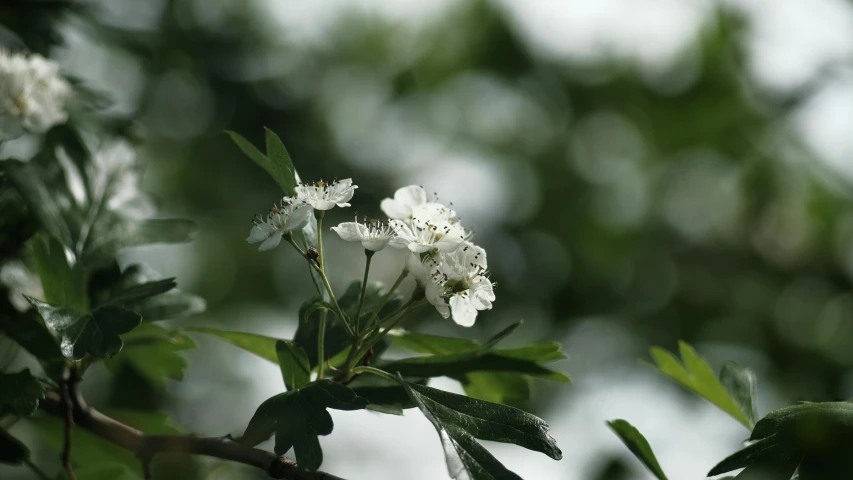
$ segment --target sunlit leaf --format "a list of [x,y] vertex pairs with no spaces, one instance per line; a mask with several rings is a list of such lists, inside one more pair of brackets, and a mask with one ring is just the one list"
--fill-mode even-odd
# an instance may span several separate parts
[[[748,376],[752,375],[744,372],[739,373],[740,378],[736,380],[734,368],[727,374],[734,390],[738,392],[740,400],[736,401],[726,388],[720,381],[705,360],[698,356],[693,348],[685,342],[680,342],[679,346],[683,364],[672,353],[658,347],[651,348],[651,355],[658,369],[683,386],[691,390],[729,414],[747,427],[751,429],[754,423],[749,418],[754,415],[752,411],[754,401],[750,398],[755,386],[749,386]],[[746,413],[742,410],[741,405],[748,406],[750,413]]]
[[278,361],[287,390],[293,390],[302,388],[310,382],[311,369],[306,354],[299,346],[292,342],[284,340],[280,340],[276,342],[276,349]]
[[54,305],[67,307],[79,311],[84,312],[88,310],[85,275],[79,264],[73,266],[69,265],[63,245],[57,239],[42,234],[34,236],[31,243],[36,267],[42,286],[46,301]]
[[606,423],[610,428],[622,441],[634,455],[638,459],[660,480],[667,480],[666,476],[662,470],[648,442],[645,438],[638,430],[625,420],[617,419]]
[[271,362],[278,364],[278,356],[276,348],[276,342],[280,340],[275,338],[249,333],[228,331],[202,327],[187,327],[182,330],[189,332],[206,334],[216,336],[244,350]]
[[266,171],[278,183],[285,195],[293,196],[295,192],[296,180],[293,165],[289,155],[278,136],[267,128],[265,134],[267,152],[266,156],[241,135],[232,131],[225,131],[245,155]]

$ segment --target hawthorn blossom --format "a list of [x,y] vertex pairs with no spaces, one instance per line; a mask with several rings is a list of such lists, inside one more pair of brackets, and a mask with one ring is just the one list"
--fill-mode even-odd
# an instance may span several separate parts
[[265,251],[277,247],[284,235],[293,231],[303,229],[310,219],[312,210],[307,204],[288,204],[283,200],[279,206],[274,206],[263,220],[259,215],[254,220],[255,224],[250,232],[247,242],[252,243],[262,242],[258,251]]
[[441,260],[431,273],[431,280],[425,288],[425,297],[445,319],[451,316],[456,323],[462,326],[469,327],[475,323],[478,311],[490,309],[495,298],[493,285],[487,275],[486,251],[466,241],[464,246],[453,252],[441,254]]
[[336,206],[341,207],[350,207],[348,201],[354,196],[354,190],[359,187],[352,184],[352,180],[348,178],[339,181],[335,181],[330,184],[321,180],[313,184],[298,184],[296,187],[296,197],[285,197],[285,201],[296,204],[299,203],[306,204],[317,210],[328,210]]
[[448,252],[454,251],[471,236],[458,221],[432,216],[431,218],[423,219],[416,217],[407,222],[399,220],[392,220],[388,223],[395,229],[399,240],[393,245],[399,248],[406,247],[414,253],[424,253],[437,251]]
[[426,193],[422,187],[415,185],[411,185],[401,188],[396,191],[393,198],[386,198],[381,201],[380,206],[382,210],[390,219],[403,220],[409,220],[416,216],[430,216],[437,215],[449,219],[455,217],[455,212],[443,205],[437,202],[428,202]]
[[27,55],[0,49],[0,140],[19,137],[25,132],[42,133],[54,125],[65,122],[67,118],[65,103],[71,92],[71,87],[59,74],[59,68],[57,64],[37,54]]
[[344,222],[330,229],[334,231],[344,240],[352,242],[359,241],[365,249],[375,252],[381,250],[390,243],[394,242],[395,246],[404,247],[406,243],[398,237],[394,228],[388,224],[375,219],[364,223],[358,223],[357,219],[353,222]]

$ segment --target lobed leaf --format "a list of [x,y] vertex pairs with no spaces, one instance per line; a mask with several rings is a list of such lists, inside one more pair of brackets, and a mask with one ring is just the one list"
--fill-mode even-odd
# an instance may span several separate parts
[[311,368],[305,353],[299,346],[292,342],[284,340],[278,340],[276,343],[276,351],[284,382],[287,390],[294,390],[299,389],[307,385],[310,381]]
[[298,467],[308,471],[316,471],[322,463],[323,457],[318,436],[331,434],[334,422],[326,409],[349,410],[364,409],[368,404],[367,400],[358,396],[354,391],[339,383],[324,379],[272,397],[261,404],[250,421],[243,436],[238,440],[244,444],[255,445],[275,434],[275,451],[277,455],[283,455],[293,447]]
[[0,415],[5,411],[10,411],[19,416],[30,416],[34,414],[38,407],[39,401],[44,399],[45,391],[41,382],[35,377],[31,373],[28,368],[16,373],[0,373]]
[[617,419],[606,423],[609,427],[622,441],[628,448],[655,476],[659,480],[667,480],[666,476],[662,470],[647,440],[638,430],[625,420]]
[[180,353],[186,350],[195,348],[195,344],[188,336],[181,333],[168,330],[155,324],[145,323],[124,337],[125,346],[122,355],[109,360],[105,364],[107,368],[116,372],[121,364],[127,364],[141,375],[157,385],[165,385],[167,379],[179,381],[183,379],[187,365],[187,361]]
[[88,311],[88,301],[85,289],[87,284],[83,270],[79,264],[73,266],[69,265],[63,245],[57,239],[39,233],[33,238],[31,243],[36,267],[47,302],[55,305],[62,306],[79,311]]
[[144,321],[153,321],[179,318],[204,312],[206,306],[203,298],[178,290],[174,278],[163,278],[156,272],[146,266],[138,264],[134,264],[127,267],[114,279],[110,279],[109,291],[101,295],[100,304],[114,304],[121,305],[141,315]]
[[296,180],[294,167],[289,155],[279,137],[269,129],[265,129],[265,136],[267,155],[263,154],[250,142],[241,135],[232,131],[225,132],[245,155],[266,171],[278,183],[285,195],[291,196],[295,195]]

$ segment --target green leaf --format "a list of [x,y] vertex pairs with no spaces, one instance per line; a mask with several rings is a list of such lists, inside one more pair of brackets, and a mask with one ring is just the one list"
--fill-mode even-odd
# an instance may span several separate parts
[[32,310],[26,314],[10,317],[0,314],[0,331],[16,342],[40,361],[53,363],[58,360],[64,362],[59,345],[56,340]]
[[127,364],[141,375],[157,385],[164,386],[167,378],[178,381],[183,379],[187,364],[186,360],[180,353],[186,350],[195,348],[194,342],[185,334],[168,330],[155,324],[144,323],[124,337],[125,347],[122,355],[109,360],[105,364],[111,371],[117,371],[122,364]]
[[698,356],[693,348],[685,342],[678,342],[683,364],[672,354],[664,349],[657,347],[651,348],[651,355],[658,369],[678,383],[704,398],[721,409],[746,426],[751,429],[753,425],[748,414],[743,411],[740,404],[732,397],[714,373],[705,360]]
[[295,176],[296,170],[291,158],[279,136],[270,129],[265,127],[265,138],[267,157],[271,164],[277,166],[278,174],[281,178],[275,175],[274,176],[286,195],[291,196],[295,196],[295,188],[297,184]]
[[47,176],[35,162],[28,162],[4,161],[3,168],[29,208],[38,220],[43,229],[66,246],[73,246],[72,232],[66,220],[63,209],[60,205],[53,189],[44,183]]
[[21,464],[29,457],[30,453],[29,449],[21,442],[17,439],[9,434],[6,430],[0,427],[0,463],[6,464],[17,465]]
[[[357,311],[362,285],[362,281],[353,281],[339,298],[338,302],[345,314],[350,318],[354,318]],[[362,310],[363,322],[366,314],[377,309],[381,303],[384,293],[384,285],[380,282],[368,282],[367,286],[365,290],[364,303]],[[402,304],[402,297],[395,292],[378,315],[383,316],[389,314],[399,308]]]
[[276,351],[284,382],[287,390],[293,390],[302,388],[310,382],[310,377],[311,369],[305,352],[293,342],[282,340],[276,341]]
[[307,385],[303,388],[289,391],[272,397],[259,406],[240,441],[245,444],[255,445],[275,434],[275,451],[277,455],[284,455],[292,446],[299,467],[308,471],[315,471],[320,467],[323,458],[318,436],[331,434],[334,422],[326,409],[330,408],[340,410],[357,410],[365,408],[368,403],[366,399],[359,397],[349,388],[339,383],[324,379]]
[[215,329],[202,327],[187,327],[182,330],[189,332],[206,334],[216,336],[246,351],[256,355],[271,362],[278,364],[278,356],[276,348],[276,343],[279,339],[250,333],[236,332]]
[[450,476],[455,479],[521,479],[517,475],[507,469],[474,439],[474,438],[515,444],[544,453],[554,459],[560,459],[562,455],[553,438],[547,434],[548,428],[544,421],[519,409],[503,405],[491,403],[406,382],[398,374],[398,380],[405,389],[412,400],[437,429],[443,445]]
[[47,328],[59,337],[61,351],[66,358],[73,360],[79,360],[87,353],[100,357],[112,357],[122,349],[123,341],[119,335],[130,331],[141,323],[141,317],[137,314],[122,307],[109,305],[97,308],[91,313],[82,313],[63,307],[58,307],[27,297],[28,301],[35,307],[44,321]]
[[474,372],[505,372],[523,374],[560,382],[571,382],[570,378],[564,374],[551,370],[540,365],[540,357],[513,349],[509,350],[491,349],[470,352],[409,358],[383,364],[381,368],[387,371],[413,377],[428,377],[449,376],[455,378]]
[[231,131],[226,132],[243,153],[269,173],[272,178],[278,183],[285,195],[293,196],[295,192],[295,170],[287,152],[277,135],[267,128],[265,134],[267,149],[267,155],[262,154],[254,145],[238,133]]
[[69,265],[63,245],[57,239],[38,233],[31,242],[36,267],[47,302],[55,305],[62,306],[79,311],[88,311],[85,274],[79,264],[73,267]]
[[610,428],[622,441],[628,448],[655,476],[658,480],[667,480],[666,476],[662,470],[647,440],[638,430],[625,420],[617,419],[606,423]]
[[523,324],[523,319],[506,328],[486,341],[483,345],[483,348],[491,348],[504,339],[512,334],[519,327]]
[[[448,375],[461,383],[467,395],[477,399],[517,406],[523,405],[530,395],[530,387],[526,374],[503,371],[473,371],[462,374],[456,373]],[[448,359],[442,355],[468,353],[475,358],[488,352],[488,348],[470,340],[411,332],[400,330],[392,330],[387,337],[396,345],[420,353],[439,355],[434,361],[444,361]],[[544,343],[523,347],[500,350],[501,355],[523,361],[546,362],[567,358],[557,343]],[[489,339],[486,343],[493,346],[514,331],[522,322],[518,322]],[[464,360],[470,367],[472,357]],[[569,377],[560,377],[561,382]]]
[[360,397],[367,399],[371,403],[365,408],[383,413],[398,415],[403,415],[403,410],[413,408],[417,406],[410,398],[404,388],[399,385],[367,385],[363,386],[354,386],[350,388]]
[[747,468],[737,478],[746,477],[746,473],[766,473],[768,478],[789,478],[797,468],[801,480],[842,480],[848,478],[853,466],[853,404],[846,402],[834,402],[812,403],[807,402],[777,410],[757,422],[750,437],[751,444],[727,458],[714,467],[709,475],[716,475],[743,468]]
[[143,321],[153,321],[179,318],[200,313],[206,309],[205,301],[200,297],[186,293],[176,288],[176,283],[173,278],[163,279],[159,273],[144,265],[134,264],[124,269],[106,296],[102,299],[101,304],[118,304],[138,313],[143,317]]
[[741,366],[734,362],[725,362],[721,369],[720,376],[721,383],[746,417],[751,425],[755,425],[758,417],[757,406],[757,380],[755,374],[749,369]]
[[28,368],[14,374],[6,373],[0,374],[0,413],[7,409],[20,416],[30,416],[34,414],[38,407],[39,400],[44,399],[45,393],[44,388],[40,381],[32,375]]
[[151,219],[139,220],[131,218],[110,215],[94,224],[81,256],[81,262],[88,267],[99,268],[111,263],[120,251],[126,248],[143,245],[165,243],[183,243],[191,241],[197,228],[194,222],[182,219]]

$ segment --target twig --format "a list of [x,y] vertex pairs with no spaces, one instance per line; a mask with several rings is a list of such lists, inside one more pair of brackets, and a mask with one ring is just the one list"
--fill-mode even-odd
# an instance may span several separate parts
[[60,386],[62,406],[63,410],[62,413],[64,417],[64,444],[61,456],[62,464],[70,480],[76,480],[71,463],[71,443],[72,431],[74,424],[74,408],[71,397],[69,385],[73,380],[70,379],[62,382]]
[[[300,470],[294,462],[283,456],[279,457],[273,453],[241,444],[226,437],[198,437],[187,435],[148,435],[140,431],[103,414],[89,405],[75,389],[69,389],[68,396],[72,404],[73,419],[78,427],[86,430],[109,442],[132,452],[139,457],[146,475],[149,476],[148,465],[154,456],[162,452],[202,455],[240,463],[259,468],[272,478],[290,480],[343,480],[342,478],[323,472],[308,472]],[[54,393],[48,393],[38,406],[45,412],[62,417],[66,415],[66,405],[61,395]]]

